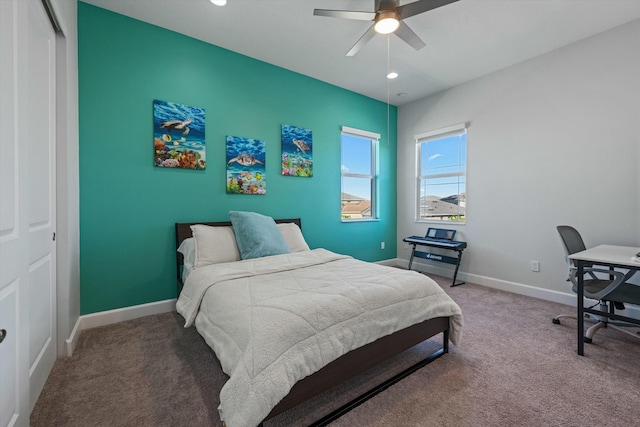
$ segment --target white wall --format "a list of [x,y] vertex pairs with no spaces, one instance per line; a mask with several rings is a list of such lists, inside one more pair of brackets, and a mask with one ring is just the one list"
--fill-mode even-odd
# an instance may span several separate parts
[[80,315],[79,238],[79,207],[78,104],[78,75],[77,0],[51,0],[55,13],[64,34],[58,36],[56,41],[57,103],[58,116],[57,121],[57,265],[57,318],[58,356],[70,355],[75,338],[74,329]]
[[[455,226],[469,245],[463,254],[462,277],[478,283],[570,303],[563,252],[554,226],[561,224],[573,225],[581,232],[587,246],[606,244],[640,246],[640,44],[640,19],[625,25],[399,108],[398,139],[398,237],[425,233],[427,224],[415,222],[415,134],[462,122],[468,122],[468,147],[467,224]],[[400,244],[397,257],[408,261],[409,248]],[[530,260],[540,260],[540,273],[530,272]],[[441,265],[429,271],[449,273]]]

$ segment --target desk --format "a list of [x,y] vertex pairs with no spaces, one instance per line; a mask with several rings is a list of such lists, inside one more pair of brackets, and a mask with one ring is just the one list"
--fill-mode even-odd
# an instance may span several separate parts
[[570,255],[568,259],[575,260],[577,264],[578,294],[577,322],[578,352],[579,355],[584,355],[584,314],[587,313],[609,318],[613,320],[620,320],[640,325],[640,320],[609,313],[605,313],[601,311],[584,308],[584,268],[586,264],[595,264],[603,266],[608,266],[612,268],[621,268],[636,272],[640,270],[640,263],[633,261],[631,258],[640,251],[639,247],[632,247],[605,245],[601,245],[596,247]]
[[[451,286],[456,286],[466,283],[464,282],[456,283],[456,279],[460,264],[463,250],[467,247],[467,243],[462,241],[458,241],[443,239],[434,239],[416,236],[409,236],[411,237],[404,238],[403,241],[412,245],[413,247],[408,268],[410,270],[415,256],[425,259],[452,264],[455,265],[455,269]],[[415,246],[425,246],[456,251],[458,254],[457,258],[426,252],[417,251]]]

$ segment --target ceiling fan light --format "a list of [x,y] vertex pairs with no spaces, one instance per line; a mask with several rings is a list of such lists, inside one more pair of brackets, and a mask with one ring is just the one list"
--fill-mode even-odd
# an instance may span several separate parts
[[400,23],[397,16],[395,12],[391,11],[386,11],[379,14],[376,19],[374,27],[375,31],[380,34],[388,34],[392,33],[399,27]]

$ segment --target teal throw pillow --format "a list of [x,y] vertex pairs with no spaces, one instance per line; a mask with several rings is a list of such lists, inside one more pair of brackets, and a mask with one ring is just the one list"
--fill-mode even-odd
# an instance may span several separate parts
[[286,254],[291,252],[275,222],[271,217],[252,212],[230,211],[229,216],[232,223],[237,244],[242,259],[250,259],[282,254]]

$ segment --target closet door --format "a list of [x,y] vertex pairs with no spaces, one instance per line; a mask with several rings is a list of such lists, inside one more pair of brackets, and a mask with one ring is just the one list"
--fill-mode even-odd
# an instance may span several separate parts
[[56,297],[55,206],[55,34],[40,0],[0,0],[0,84],[0,127],[2,133],[0,143],[0,340],[0,426],[28,426],[29,415],[53,366],[56,355]]
[[22,293],[27,285],[27,268],[26,259],[28,248],[28,240],[20,225],[22,212],[27,208],[26,200],[19,197],[21,184],[20,171],[25,163],[20,161],[20,151],[17,130],[18,110],[17,88],[18,24],[18,4],[16,0],[10,1],[0,1],[0,58],[5,58],[0,64],[0,129],[3,129],[0,142],[0,328],[2,339],[0,346],[0,426],[28,425],[28,407],[29,399],[27,354],[28,350],[28,326],[26,317],[27,303],[26,298],[22,299]]

